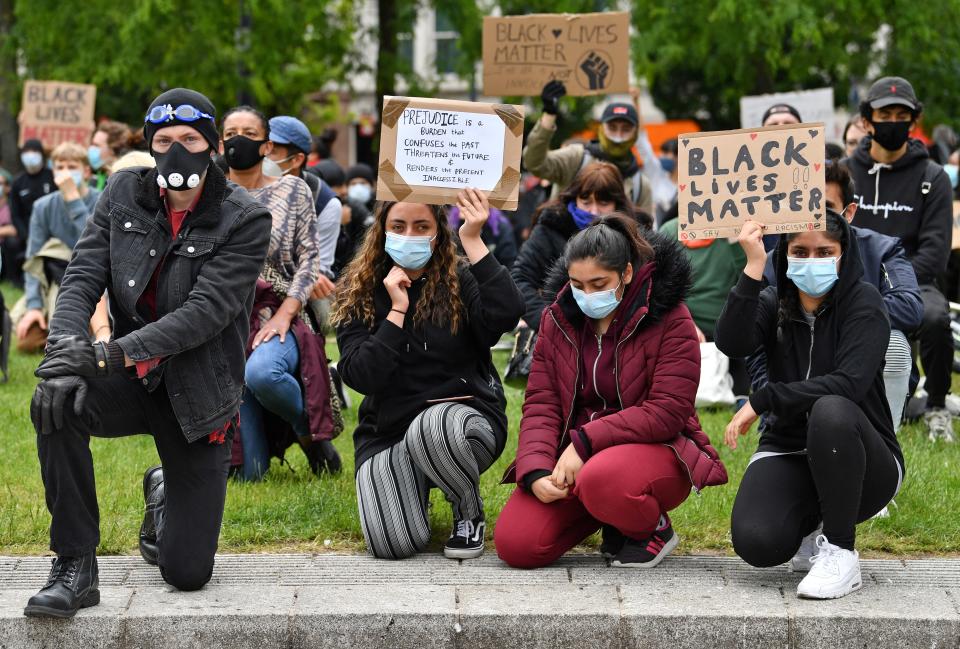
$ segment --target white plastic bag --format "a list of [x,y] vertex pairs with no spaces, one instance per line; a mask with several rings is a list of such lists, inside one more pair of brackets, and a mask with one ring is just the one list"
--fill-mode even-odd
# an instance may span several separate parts
[[729,373],[729,359],[717,349],[715,342],[700,343],[701,361],[701,375],[696,397],[696,407],[721,405],[728,406],[734,405],[735,397],[733,391],[733,380]]

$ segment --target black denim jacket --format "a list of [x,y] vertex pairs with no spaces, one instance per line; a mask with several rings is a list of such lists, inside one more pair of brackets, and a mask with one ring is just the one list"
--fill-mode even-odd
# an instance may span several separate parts
[[[255,285],[268,248],[271,228],[271,214],[239,187],[227,181],[223,173],[211,163],[198,204],[187,217],[177,237],[173,238],[158,186],[156,169],[137,168],[119,171],[110,178],[77,245],[62,282],[55,312],[50,324],[50,336],[87,335],[90,318],[104,290],[108,293],[114,328],[113,338],[134,362],[161,358],[161,365],[141,381],[151,392],[164,383],[174,411],[188,441],[200,439],[236,415],[243,387],[246,344]],[[160,263],[156,294],[157,319],[137,308],[137,304]]]

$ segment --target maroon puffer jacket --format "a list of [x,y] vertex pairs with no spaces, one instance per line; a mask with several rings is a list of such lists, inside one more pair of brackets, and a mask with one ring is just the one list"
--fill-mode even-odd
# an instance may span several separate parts
[[[617,332],[615,371],[621,410],[582,426],[593,454],[620,443],[662,443],[672,448],[686,468],[695,489],[727,483],[726,470],[699,423],[694,404],[700,373],[700,353],[693,321],[683,300],[690,284],[690,264],[677,242],[655,233],[645,233],[655,250],[655,259],[637,271],[617,311],[611,330]],[[504,481],[522,481],[526,474],[540,470],[551,471],[570,438],[581,363],[578,344],[586,320],[574,300],[568,285],[562,288],[553,304],[544,311],[525,397],[515,470],[510,469]]]

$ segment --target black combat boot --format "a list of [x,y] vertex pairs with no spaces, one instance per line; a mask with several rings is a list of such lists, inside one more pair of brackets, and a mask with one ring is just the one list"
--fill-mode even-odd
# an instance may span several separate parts
[[139,540],[139,547],[141,555],[148,564],[157,565],[159,552],[158,545],[158,530],[162,524],[164,504],[165,503],[163,473],[161,466],[154,466],[145,472],[143,480],[143,487],[145,503],[145,515],[140,529]]
[[37,594],[30,598],[24,610],[25,615],[35,617],[49,617],[68,618],[74,616],[79,609],[97,605],[100,601],[98,570],[95,552],[78,557],[57,556],[53,561],[47,583]]

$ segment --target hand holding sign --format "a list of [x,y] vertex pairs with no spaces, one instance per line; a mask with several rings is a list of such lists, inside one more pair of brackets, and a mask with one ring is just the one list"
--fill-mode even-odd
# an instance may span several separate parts
[[751,220],[746,220],[739,234],[738,241],[747,258],[745,273],[754,279],[758,280],[762,278],[767,256],[763,240],[765,225]]

